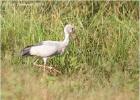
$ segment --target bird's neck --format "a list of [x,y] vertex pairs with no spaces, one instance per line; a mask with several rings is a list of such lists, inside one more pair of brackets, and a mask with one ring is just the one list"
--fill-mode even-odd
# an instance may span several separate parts
[[63,42],[65,45],[66,47],[69,43],[69,34],[67,33],[65,33],[64,41]]

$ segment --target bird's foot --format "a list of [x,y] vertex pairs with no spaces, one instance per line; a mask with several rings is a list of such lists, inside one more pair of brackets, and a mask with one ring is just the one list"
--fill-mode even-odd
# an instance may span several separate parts
[[58,70],[53,67],[49,66],[40,65],[38,64],[34,64],[34,66],[36,66],[40,68],[41,70],[43,67],[43,71],[46,72],[51,75],[56,75],[54,76],[62,74],[61,71]]
[[60,75],[62,73],[60,71],[50,66],[48,67],[47,68],[47,69],[51,75]]

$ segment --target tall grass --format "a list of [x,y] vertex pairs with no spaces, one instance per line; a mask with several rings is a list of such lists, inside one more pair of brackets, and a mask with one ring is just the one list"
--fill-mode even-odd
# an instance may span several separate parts
[[[5,2],[7,1],[1,3],[1,33],[2,31],[1,39],[2,41],[1,46],[2,76],[2,90],[4,91],[2,96],[7,99],[12,97],[15,100],[15,98],[20,99],[46,99],[46,97],[43,98],[45,92],[47,95],[48,99],[60,99],[69,100],[78,99],[89,100],[98,99],[105,100],[105,96],[109,99],[116,98],[132,100],[137,98],[138,94],[138,37],[139,31],[138,27],[139,13],[139,3],[135,1],[127,2],[119,1],[121,2],[106,1],[108,2],[90,1],[43,1],[37,2],[25,1]],[[76,38],[71,39],[69,46],[63,55],[51,58],[48,62],[48,65],[52,65],[62,71],[63,75],[58,77],[59,78],[53,77],[42,77],[42,72],[31,66],[35,58],[21,58],[19,53],[21,49],[28,45],[35,44],[44,40],[63,40],[63,28],[67,23],[71,23],[75,25],[76,29]],[[27,90],[31,88],[31,92]],[[9,90],[14,93],[7,92]],[[105,93],[109,90],[108,94]],[[39,91],[39,94],[36,93]],[[36,83],[35,85],[32,83]],[[103,97],[99,95],[103,95]]]

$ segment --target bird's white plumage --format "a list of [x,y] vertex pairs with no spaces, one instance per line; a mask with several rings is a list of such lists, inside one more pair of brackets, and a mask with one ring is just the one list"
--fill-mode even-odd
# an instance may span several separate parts
[[31,47],[30,52],[31,55],[34,55],[43,57],[47,57],[52,55],[56,53],[57,53],[57,46],[53,46],[43,45],[38,45],[40,46],[35,46]]
[[66,47],[63,42],[57,41],[43,41],[42,44],[35,46],[31,47],[30,52],[31,55],[34,55],[43,57],[47,57],[57,54],[61,53],[61,55],[64,51]]

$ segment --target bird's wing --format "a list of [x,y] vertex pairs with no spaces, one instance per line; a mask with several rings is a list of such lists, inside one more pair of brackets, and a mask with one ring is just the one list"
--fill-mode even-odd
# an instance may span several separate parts
[[59,46],[60,45],[54,44],[56,45],[47,44],[43,44],[41,45],[33,46],[30,51],[30,54],[33,55],[44,57],[47,57],[57,54],[57,53]]

